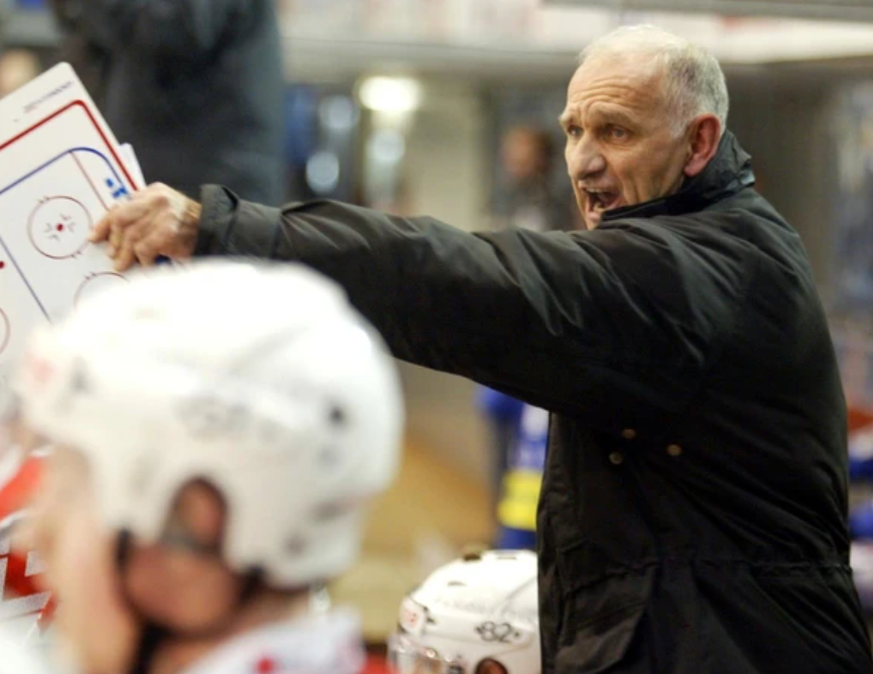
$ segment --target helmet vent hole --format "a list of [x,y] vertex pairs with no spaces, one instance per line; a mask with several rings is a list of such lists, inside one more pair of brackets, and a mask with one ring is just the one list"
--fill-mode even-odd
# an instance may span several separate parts
[[285,550],[288,555],[301,555],[306,551],[307,545],[306,541],[301,536],[295,536],[287,541],[285,545]]
[[330,410],[329,416],[330,422],[333,426],[339,427],[345,425],[347,419],[346,414],[342,407],[337,405],[333,405]]

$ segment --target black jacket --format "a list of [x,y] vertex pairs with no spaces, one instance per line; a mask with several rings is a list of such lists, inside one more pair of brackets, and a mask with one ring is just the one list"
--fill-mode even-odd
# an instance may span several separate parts
[[304,262],[341,282],[354,304],[379,328],[399,358],[472,378],[552,411],[549,453],[539,512],[541,619],[544,672],[647,674],[870,674],[871,662],[868,638],[848,563],[846,412],[834,350],[799,235],[754,190],[750,159],[728,133],[707,170],[670,198],[612,212],[596,231],[542,234],[520,231],[471,235],[427,218],[404,219],[330,202],[292,205],[281,211],[243,203],[219,188],[206,187],[198,254],[240,254]]
[[67,46],[73,66],[82,72],[117,138],[134,146],[148,182],[162,181],[196,197],[201,182],[217,182],[236,190],[242,197],[269,204],[280,204],[284,193],[284,164],[283,77],[279,34],[273,0],[53,0],[54,9],[69,36]]

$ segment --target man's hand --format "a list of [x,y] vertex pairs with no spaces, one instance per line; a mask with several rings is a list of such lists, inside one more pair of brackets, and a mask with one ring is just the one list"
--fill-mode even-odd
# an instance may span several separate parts
[[117,204],[96,224],[89,237],[91,243],[108,241],[107,253],[114,260],[116,272],[126,271],[136,262],[144,266],[153,265],[158,255],[176,259],[185,259],[191,257],[195,247],[202,205],[163,184],[155,183],[133,194],[130,201]]

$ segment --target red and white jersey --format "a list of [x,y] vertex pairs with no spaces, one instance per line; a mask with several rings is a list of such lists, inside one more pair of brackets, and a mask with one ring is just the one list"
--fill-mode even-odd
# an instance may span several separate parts
[[364,667],[365,655],[359,617],[354,613],[344,609],[272,625],[235,637],[180,674],[359,674]]
[[0,539],[0,628],[20,645],[34,646],[39,643],[43,631],[40,624],[40,619],[50,600],[49,592],[40,592],[32,584],[33,577],[41,571],[40,564],[35,554],[31,553],[24,558],[16,555],[10,555],[9,541]]
[[0,627],[6,636],[19,645],[31,647],[39,645],[46,626],[51,617],[52,604],[50,594],[39,589],[36,581],[43,568],[36,554],[11,549],[9,536],[11,529],[8,523],[27,517],[25,506],[38,481],[41,468],[38,458],[26,462],[11,473],[0,466]]

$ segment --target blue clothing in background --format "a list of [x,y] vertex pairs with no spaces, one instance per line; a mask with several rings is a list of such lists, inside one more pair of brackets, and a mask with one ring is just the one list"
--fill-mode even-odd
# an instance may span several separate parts
[[548,411],[528,405],[523,405],[516,442],[510,453],[506,472],[503,479],[501,497],[498,510],[499,531],[496,547],[500,549],[536,549],[536,514],[546,457],[549,421]]

